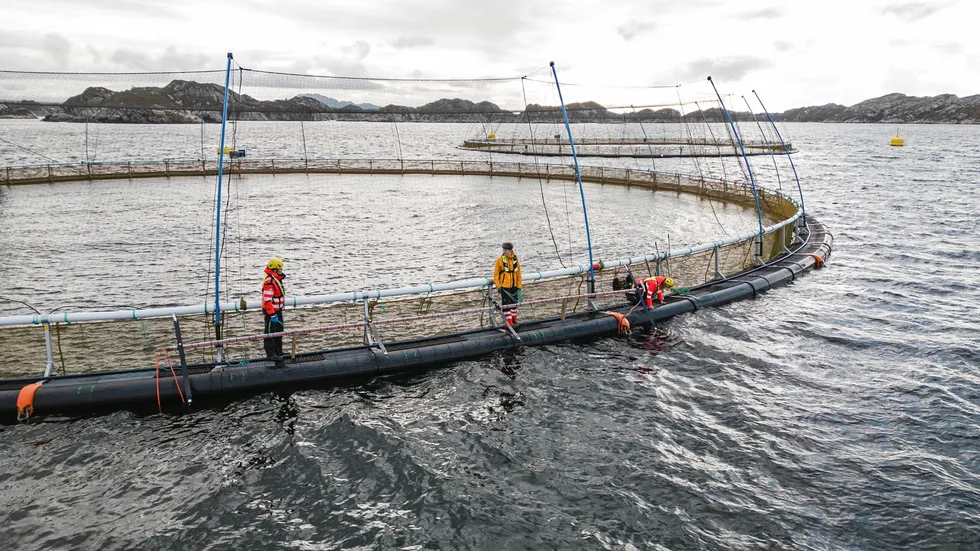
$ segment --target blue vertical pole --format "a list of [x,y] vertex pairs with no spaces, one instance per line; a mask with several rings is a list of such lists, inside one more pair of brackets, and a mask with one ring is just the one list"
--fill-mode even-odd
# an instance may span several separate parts
[[764,233],[759,199],[753,174],[741,140],[737,132],[733,121],[710,75],[707,79],[711,84],[723,111],[730,125],[739,147],[747,169],[753,194],[757,212],[759,231],[759,247],[757,250],[757,256],[761,256],[762,239]]
[[575,147],[570,127],[568,116],[562,96],[558,79],[554,65],[554,61],[549,63],[552,70],[558,93],[565,125],[567,133],[569,138],[576,176],[580,192],[583,210],[589,255],[589,294],[595,294],[595,280],[593,254],[587,210],[580,170]]
[[804,202],[802,189],[795,166],[789,150],[768,110],[765,107],[755,90],[753,88],[752,92],[755,96],[766,114],[769,121],[772,125],[775,132],[791,165],[798,188],[800,196],[803,224],[806,228],[806,219],[805,202]]
[[227,63],[223,106],[218,165],[218,181],[216,211],[215,240],[215,316],[216,336],[220,340],[220,295],[219,291],[220,279],[220,246],[221,224],[221,198],[223,178],[223,163],[225,143],[227,112],[228,106],[230,74],[233,55],[229,52],[227,56]]

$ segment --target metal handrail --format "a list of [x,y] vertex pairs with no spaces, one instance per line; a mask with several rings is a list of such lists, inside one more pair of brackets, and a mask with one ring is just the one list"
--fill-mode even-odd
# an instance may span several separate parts
[[[201,304],[159,308],[49,314],[38,314],[0,317],[0,326],[46,325],[53,323],[77,323],[81,322],[137,320],[188,315],[210,314],[215,310],[211,304]],[[485,277],[416,286],[286,298],[286,305],[294,308],[306,305],[337,303],[439,292],[481,288],[488,286],[493,280],[489,277]],[[748,192],[749,188],[746,184],[634,169],[625,169],[602,167],[583,167],[583,179],[622,179],[627,182],[650,183],[650,180],[637,180],[637,176],[652,177],[654,183],[664,177],[685,178],[692,182],[724,184],[727,194],[739,189]],[[603,261],[604,269],[679,258],[744,241],[755,240],[760,232],[754,231],[726,239],[697,245],[634,257]],[[801,215],[800,205],[795,199],[779,191],[766,189],[765,193],[786,201],[795,207],[794,215],[762,229],[764,234],[770,234],[795,223]],[[524,274],[525,281],[534,282],[586,273],[590,266],[575,266],[569,268]],[[530,177],[530,172],[520,172],[526,165],[540,170],[541,165],[522,163],[492,163],[491,172],[509,172],[506,167]],[[249,310],[248,303],[259,305],[261,301],[254,297],[247,300],[225,302],[218,305],[221,310],[239,312]],[[464,168],[468,165],[489,166],[485,162],[454,160],[414,161],[433,165],[437,162]],[[548,177],[558,177],[553,168],[568,168],[561,165],[545,165]],[[311,161],[336,163],[337,170],[342,170],[340,159],[320,159]],[[405,160],[374,160],[369,161],[401,163]],[[684,186],[678,185],[677,190],[685,191]]]

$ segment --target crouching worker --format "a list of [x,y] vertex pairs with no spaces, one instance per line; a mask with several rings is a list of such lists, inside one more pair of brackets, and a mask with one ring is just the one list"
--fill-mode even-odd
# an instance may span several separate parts
[[[278,258],[271,258],[264,271],[265,275],[262,288],[262,305],[265,321],[264,334],[278,333],[284,331],[283,312],[285,302],[284,297],[284,284],[283,261]],[[282,336],[264,338],[264,347],[267,358],[278,361],[282,359]]]
[[644,288],[645,301],[648,308],[653,308],[653,300],[655,295],[660,304],[664,304],[664,290],[674,287],[674,281],[671,277],[658,276],[642,279],[641,284]]
[[[499,290],[506,323],[512,326],[517,324],[518,311],[516,305],[519,304],[522,285],[521,266],[515,254],[513,245],[509,241],[502,244],[503,253],[496,261],[494,272],[494,283]],[[508,305],[515,305],[509,309]]]

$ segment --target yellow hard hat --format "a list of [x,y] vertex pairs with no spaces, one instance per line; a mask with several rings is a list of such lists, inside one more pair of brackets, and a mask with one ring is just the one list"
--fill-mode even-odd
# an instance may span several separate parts
[[674,280],[669,277],[665,279],[664,283],[666,287],[670,288],[674,287]]
[[274,257],[269,260],[267,267],[272,270],[283,269],[283,262],[280,258]]

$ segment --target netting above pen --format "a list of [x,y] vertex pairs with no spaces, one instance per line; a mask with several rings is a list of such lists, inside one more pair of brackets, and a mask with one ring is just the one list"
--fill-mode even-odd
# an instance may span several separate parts
[[[488,276],[502,241],[513,241],[526,273],[588,264],[590,238],[596,261],[636,256],[745,234],[757,229],[756,211],[742,189],[698,193],[698,181],[747,182],[748,172],[739,142],[760,185],[789,191],[787,156],[772,124],[740,107],[741,96],[722,95],[729,110],[739,111],[730,125],[708,81],[680,86],[611,86],[561,82],[560,91],[550,67],[515,77],[482,79],[401,79],[303,75],[255,70],[232,64],[223,154],[219,154],[226,71],[108,74],[0,72],[0,183],[63,182],[67,185],[32,195],[10,190],[0,218],[0,236],[25,235],[15,230],[45,220],[28,238],[0,240],[9,255],[33,259],[33,275],[21,298],[45,312],[67,305],[79,311],[211,302],[214,256],[221,258],[221,301],[255,295],[264,263],[273,255],[286,260],[291,297],[416,285]],[[665,265],[684,287],[715,278],[715,269],[731,274],[753,264],[752,239]],[[379,303],[375,312],[401,316],[460,305],[462,299],[425,297],[418,303]],[[581,277],[528,287],[529,298],[582,294]],[[93,302],[91,266],[127,266],[114,275],[114,286]],[[571,168],[573,140],[586,178],[581,196]],[[357,317],[356,306],[333,309],[337,323]],[[617,270],[597,274],[602,291],[621,273]],[[149,346],[153,330],[141,325],[135,335]],[[765,252],[774,255],[781,237],[767,236]],[[223,161],[224,186],[217,187],[217,160]],[[642,274],[660,273],[660,264],[645,263]],[[592,233],[585,232],[583,202],[587,203]],[[241,321],[241,332],[255,331],[256,320]],[[472,304],[479,304],[483,291],[469,291]],[[207,338],[208,325],[202,320],[198,333]]]
[[[378,173],[385,162],[411,169],[430,159],[523,164],[536,176],[548,165],[572,165],[566,115],[581,163],[744,182],[749,178],[736,132],[763,185],[781,188],[786,172],[779,173],[783,144],[774,136],[774,128],[739,109],[735,96],[723,96],[734,117],[734,131],[719,107],[718,99],[708,81],[680,86],[618,86],[562,83],[560,90],[548,65],[530,74],[506,78],[416,79],[360,78],[282,73],[245,68],[234,63],[228,76],[228,122],[224,144],[230,171],[286,172],[300,168],[312,174],[305,181],[335,185],[337,180],[321,173],[337,161],[337,171]],[[199,168],[202,174],[214,169],[220,137],[226,74],[224,70],[188,72],[99,74],[0,72],[0,116],[45,122],[18,127],[0,137],[0,158],[5,166],[38,165],[61,165],[88,178],[119,171],[147,170],[169,174]],[[562,265],[583,262],[586,240],[578,190],[568,182],[520,185],[500,180],[489,186],[467,177],[470,192],[444,205],[460,210],[472,196],[472,206],[491,220],[481,234],[491,243],[529,231],[550,236],[542,244],[524,248],[523,254]],[[377,177],[341,182],[355,192],[363,185],[408,189],[426,205],[436,207],[464,186],[446,179],[409,186]],[[261,190],[241,180],[240,191],[226,197],[238,231],[254,222]],[[645,219],[634,243],[622,243],[601,251],[606,257],[650,250],[651,234],[663,241],[667,230]],[[380,195],[378,201],[340,191],[329,196],[348,213],[387,208],[395,215],[392,194]],[[739,212],[734,222],[722,221],[712,205],[710,218],[724,236],[740,232],[746,216]],[[627,211],[594,195],[597,223]],[[273,207],[272,215],[290,224],[297,205]],[[684,236],[675,234],[679,243],[693,242],[705,235]],[[400,207],[407,217],[419,206]],[[611,245],[599,235],[598,248]],[[411,226],[411,217],[396,223]]]

